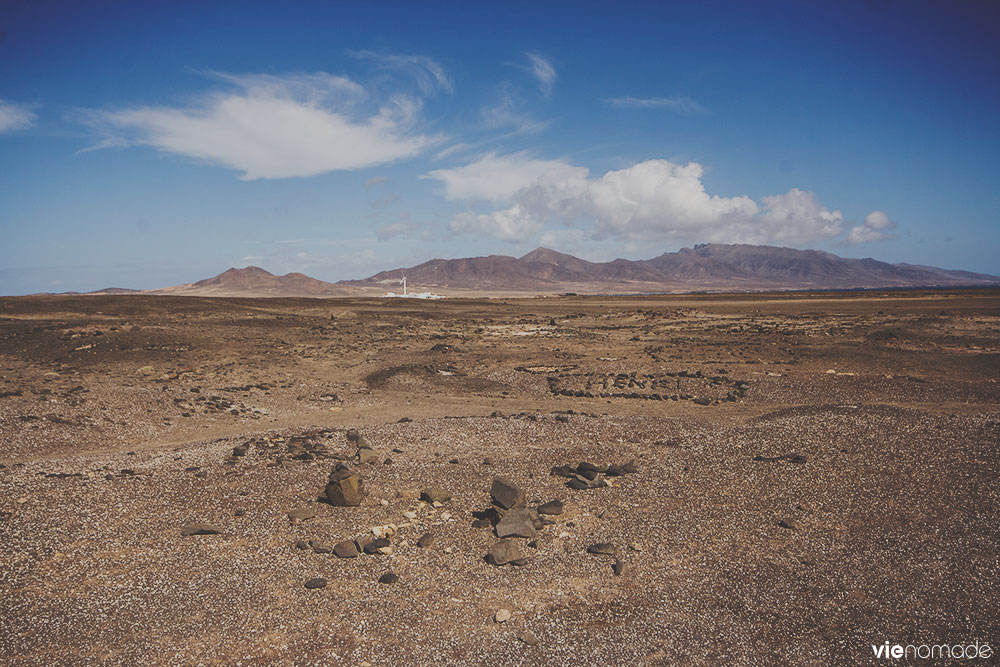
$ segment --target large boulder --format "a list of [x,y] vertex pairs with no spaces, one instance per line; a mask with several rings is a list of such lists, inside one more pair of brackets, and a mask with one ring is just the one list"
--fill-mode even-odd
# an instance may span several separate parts
[[360,506],[364,496],[361,477],[356,473],[348,469],[338,469],[333,472],[325,489],[326,497],[333,506]]

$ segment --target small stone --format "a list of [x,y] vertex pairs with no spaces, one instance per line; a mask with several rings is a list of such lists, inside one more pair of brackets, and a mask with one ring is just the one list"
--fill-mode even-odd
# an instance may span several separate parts
[[190,523],[184,525],[181,530],[181,536],[208,535],[213,535],[220,534],[223,532],[221,528],[208,524],[200,523]]
[[622,471],[627,474],[634,474],[640,471],[634,459],[626,463],[621,466]]
[[623,574],[625,567],[624,562],[620,559],[616,559],[612,567],[613,572],[616,576],[620,576]]
[[390,546],[390,541],[386,538],[379,538],[374,540],[373,540],[365,545],[363,550],[367,554],[384,553],[379,550]]
[[232,454],[235,457],[241,457],[245,456],[248,452],[248,446],[244,445],[233,447]]
[[436,503],[441,503],[446,502],[452,499],[452,494],[447,490],[438,486],[429,486],[421,490],[420,495],[420,499],[431,504]]
[[387,499],[383,499],[379,501],[381,506],[385,507],[389,505],[389,501]]
[[527,645],[532,646],[537,645],[539,641],[537,637],[531,632],[526,629],[518,634],[518,639]]
[[472,522],[472,527],[477,529],[481,529],[490,527],[491,523],[489,519],[485,518],[479,518]]
[[304,550],[309,548],[309,543],[305,540],[298,540],[296,543],[296,548],[301,549],[299,550]]
[[378,582],[384,584],[391,584],[396,583],[399,579],[398,575],[392,572],[387,572],[379,577]]
[[577,490],[585,490],[591,488],[590,483],[585,479],[578,476],[571,479],[567,482],[567,486],[572,489]]
[[319,589],[323,588],[327,585],[327,581],[323,578],[317,577],[318,578],[313,578],[305,582],[304,586],[308,589]]
[[432,533],[426,533],[418,539],[416,545],[421,548],[426,548],[432,546],[436,540],[436,536]]
[[333,553],[340,558],[354,558],[360,555],[357,545],[354,541],[346,540],[335,544],[333,548]]
[[485,457],[483,460],[483,465],[492,465],[494,460],[490,457]]
[[292,524],[297,524],[303,521],[313,518],[318,514],[315,508],[305,507],[289,511],[287,515]]
[[495,623],[503,623],[508,621],[511,617],[511,613],[509,610],[501,608],[502,609],[497,610],[494,616]]
[[596,543],[590,545],[587,549],[588,553],[603,555],[616,555],[618,552],[617,548],[612,544],[608,543]]
[[452,515],[448,512],[442,512],[441,516],[440,517],[442,521],[446,521],[450,520]]
[[322,554],[326,554],[333,553],[334,549],[331,545],[321,540],[313,540],[309,542],[312,549],[315,553]]
[[359,448],[357,454],[359,464],[363,464],[375,461],[377,458],[377,454],[371,448],[365,447]]
[[791,530],[798,530],[798,523],[791,519],[783,519],[778,521],[777,525],[780,527]]
[[568,423],[570,418],[566,415],[557,415],[554,419],[558,422],[564,423]]
[[491,487],[491,498],[494,504],[505,510],[511,509],[517,507],[524,507],[526,504],[525,492],[519,487],[512,482],[502,477],[495,477]]
[[449,460],[449,464],[459,464],[460,462],[461,461],[457,458],[452,458],[454,459]]
[[404,513],[404,517],[411,520],[415,520],[417,518],[417,514],[415,511],[409,510],[411,511],[405,511]]

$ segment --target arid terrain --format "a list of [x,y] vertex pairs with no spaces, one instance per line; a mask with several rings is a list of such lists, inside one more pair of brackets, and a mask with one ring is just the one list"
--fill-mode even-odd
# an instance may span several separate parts
[[[1000,290],[915,291],[421,301],[405,299],[246,299],[132,295],[0,297],[0,663],[9,664],[541,665],[546,664],[866,664],[876,643],[1000,643]],[[356,506],[338,506],[337,485],[360,478],[365,493]]]

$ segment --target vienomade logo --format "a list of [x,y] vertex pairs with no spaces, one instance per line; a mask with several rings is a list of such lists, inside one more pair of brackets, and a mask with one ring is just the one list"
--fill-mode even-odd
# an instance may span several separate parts
[[882,659],[974,659],[978,658],[987,659],[994,655],[993,649],[987,644],[976,641],[970,644],[957,644],[953,645],[941,644],[922,644],[918,645],[910,644],[905,645],[895,644],[886,641],[881,644],[873,644],[872,648],[875,658]]

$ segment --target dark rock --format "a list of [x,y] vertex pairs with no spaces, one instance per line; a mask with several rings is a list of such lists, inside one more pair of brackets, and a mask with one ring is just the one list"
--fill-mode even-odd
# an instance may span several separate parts
[[318,577],[309,580],[305,582],[304,586],[308,589],[319,589],[323,588],[327,585],[327,581],[323,578]]
[[489,548],[487,555],[487,559],[492,565],[501,566],[525,558],[520,549],[515,539],[502,539]]
[[616,559],[612,567],[612,571],[616,576],[620,576],[623,574],[625,567],[624,562],[620,559]]
[[538,506],[537,510],[539,514],[556,516],[561,514],[564,510],[564,505],[561,500],[556,499]]
[[576,476],[567,482],[567,486],[572,489],[577,490],[585,490],[591,488],[590,483],[586,479]]
[[556,415],[555,420],[558,422],[564,423],[568,423],[570,418],[566,415]]
[[340,558],[353,558],[361,554],[356,543],[350,540],[345,540],[335,544],[333,548],[333,553]]
[[309,548],[309,543],[305,540],[298,540],[296,543],[295,547],[301,550],[305,550]]
[[569,478],[573,478],[576,474],[576,470],[572,466],[564,465],[555,466],[550,470],[550,474],[564,477]]
[[363,549],[366,554],[375,554],[379,553],[379,549],[390,546],[390,541],[386,538],[378,538],[366,544]]
[[459,459],[455,458],[449,460],[449,463],[452,464],[458,464],[460,463]]
[[627,474],[634,474],[639,472],[639,468],[634,459],[626,463],[621,466],[622,471]]
[[487,518],[479,518],[472,522],[472,527],[478,529],[487,528],[491,526],[491,521]]
[[407,423],[412,422],[412,419],[408,417],[402,417],[396,422],[399,423]]
[[246,514],[246,510],[242,509],[238,509],[234,511],[234,516],[237,517],[241,517],[245,515]]
[[492,465],[494,460],[490,457],[485,457],[483,460],[483,465]]
[[589,470],[583,470],[578,472],[579,475],[589,481],[592,481],[596,479],[598,475],[597,471],[587,469]]
[[712,399],[704,397],[693,398],[693,402],[698,405],[707,406],[711,405]]
[[607,543],[596,543],[590,545],[587,549],[588,553],[602,555],[615,555],[618,553],[618,549],[613,544]]
[[223,533],[222,529],[212,525],[203,523],[190,523],[184,525],[181,530],[181,536],[207,535],[214,535]]
[[355,429],[351,428],[346,433],[346,438],[351,442],[356,442],[359,440],[360,436],[359,432]]
[[429,486],[420,491],[420,499],[428,503],[439,502],[444,503],[452,499],[452,494],[444,488],[437,486]]
[[384,584],[392,584],[397,582],[399,578],[395,573],[391,572],[387,572],[379,577],[378,582]]
[[791,530],[798,530],[798,523],[793,520],[789,519],[783,519],[778,521],[777,525],[780,527]]
[[426,533],[421,537],[420,537],[416,544],[419,548],[426,548],[432,546],[437,539],[433,533]]
[[525,492],[519,487],[512,482],[502,477],[495,477],[491,487],[491,498],[494,504],[503,509],[508,510],[517,507],[524,507],[526,504]]
[[535,536],[536,532],[531,511],[523,508],[517,508],[506,512],[496,526],[496,535],[501,538],[512,537],[531,538]]
[[235,457],[241,457],[245,456],[248,452],[248,446],[244,445],[233,447],[232,454]]
[[393,459],[389,458],[386,458],[383,462],[384,465],[389,465],[393,464]]
[[333,506],[357,506],[361,504],[364,495],[360,476],[347,469],[339,469],[332,474],[330,480],[325,489],[326,497]]
[[326,554],[333,553],[333,546],[329,545],[329,544],[322,540],[311,540],[310,545],[312,549],[315,553]]

